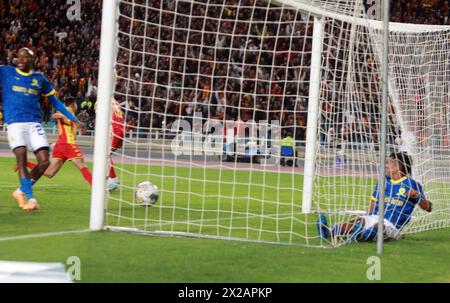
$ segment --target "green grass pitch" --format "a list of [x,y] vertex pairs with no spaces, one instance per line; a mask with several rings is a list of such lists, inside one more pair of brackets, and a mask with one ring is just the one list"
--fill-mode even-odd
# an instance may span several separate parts
[[[125,233],[103,232],[94,232],[22,238],[16,236],[86,229],[89,221],[89,188],[75,167],[68,162],[53,180],[43,178],[34,188],[43,209],[35,213],[23,213],[10,197],[18,182],[17,177],[11,170],[14,159],[0,159],[0,260],[51,262],[61,262],[65,264],[68,257],[77,255],[81,261],[81,282],[368,282],[366,272],[369,267],[366,263],[368,257],[375,255],[375,244],[369,243],[347,245],[336,249],[328,249],[215,240],[146,236]],[[447,259],[450,248],[450,229],[411,235],[399,241],[385,243],[385,252],[381,258],[381,282],[450,282],[450,264]],[[158,218],[184,220],[188,215],[190,220],[208,220],[208,224],[190,226],[192,233],[201,228],[204,233],[216,234],[227,236],[246,236],[244,230],[228,228],[227,220],[216,213],[205,211],[202,218],[200,212],[179,209],[174,213],[172,208],[155,208],[158,212],[135,208],[135,218],[147,218],[148,224],[154,224]],[[191,187],[196,182],[186,182],[186,189],[182,185],[183,176],[190,177],[182,168],[177,168],[178,182],[163,185],[166,190],[161,197],[164,205],[170,206],[171,201],[195,201],[195,197],[188,197],[188,183]],[[205,187],[199,183],[198,187],[206,197],[190,207],[196,209],[213,202],[218,203],[214,196],[218,189],[213,186]],[[127,191],[126,186],[136,181],[126,177],[122,181],[126,187],[122,192],[114,193],[110,205],[112,213],[117,208],[121,199],[126,200]],[[222,185],[221,192],[233,191],[242,193],[242,201],[246,201],[249,189],[245,184],[246,174],[242,174],[242,184],[235,186]],[[270,200],[271,191],[263,188],[256,190],[252,188],[250,193],[258,199]],[[253,222],[243,221],[250,226],[270,228],[274,221],[269,219],[262,222],[258,219]],[[242,211],[249,207],[240,201],[239,195],[235,195],[232,211]],[[273,235],[255,233],[247,236],[270,240]],[[132,222],[122,218],[121,226],[138,226],[141,221]],[[280,213],[297,211],[286,205],[281,205]],[[180,224],[165,226],[174,230],[186,228]],[[173,168],[158,168],[154,170],[163,169],[166,175],[173,173]],[[292,224],[291,220],[282,221],[278,229],[283,230],[283,224]],[[234,228],[245,223],[235,219]],[[276,185],[280,180],[267,181],[269,185]],[[149,172],[146,167],[137,167],[143,173]],[[116,225],[115,218],[109,218],[108,223]],[[296,177],[283,177],[297,183]],[[171,192],[176,183],[177,194]],[[288,199],[292,192],[283,193]],[[219,228],[213,226],[218,222],[222,222]],[[158,171],[149,171],[157,176]],[[261,209],[250,209],[255,213]],[[231,207],[226,202],[223,207]]]

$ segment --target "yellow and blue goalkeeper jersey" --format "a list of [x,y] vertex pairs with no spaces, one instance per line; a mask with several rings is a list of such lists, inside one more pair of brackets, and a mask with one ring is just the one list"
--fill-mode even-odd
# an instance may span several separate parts
[[32,71],[28,73],[26,73],[12,66],[0,66],[0,79],[2,87],[4,121],[9,124],[24,122],[32,122],[41,123],[41,114],[40,99],[41,95],[48,97],[56,93],[55,92],[51,84],[47,78],[40,73]]
[[[426,198],[423,190],[422,185],[411,178],[407,176],[397,180],[393,180],[386,176],[385,202],[385,219],[393,223],[396,228],[400,229],[410,221],[412,213],[417,203]],[[371,198],[371,200],[376,202],[375,208],[371,214],[378,215],[379,199],[379,195],[378,184],[377,184]],[[407,195],[410,188],[420,193],[419,198],[413,199]]]

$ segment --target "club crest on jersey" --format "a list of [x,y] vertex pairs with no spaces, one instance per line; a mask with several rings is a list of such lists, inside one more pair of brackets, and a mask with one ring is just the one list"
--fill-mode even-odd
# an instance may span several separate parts
[[34,86],[39,87],[39,83],[37,79],[35,78],[33,78],[32,81],[31,86]]
[[397,194],[397,196],[405,196],[406,190],[406,189],[402,187],[403,188],[400,188]]

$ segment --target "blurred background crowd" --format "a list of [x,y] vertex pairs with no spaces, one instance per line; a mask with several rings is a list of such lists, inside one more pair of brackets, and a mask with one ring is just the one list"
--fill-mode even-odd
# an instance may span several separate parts
[[[201,112],[205,118],[214,118],[220,120],[279,120],[284,128],[284,134],[290,134],[298,140],[305,140],[309,85],[309,72],[310,56],[303,54],[310,52],[312,27],[306,17],[293,11],[269,8],[263,1],[257,9],[248,8],[259,2],[254,0],[210,0],[206,6],[199,1],[192,5],[184,1],[150,1],[151,8],[146,9],[142,6],[146,1],[135,0],[133,5],[122,2],[119,23],[119,46],[115,97],[126,112],[126,121],[129,130],[144,130],[170,127],[172,122],[181,117],[191,117],[196,112]],[[0,64],[13,64],[15,53],[20,47],[26,46],[34,50],[36,55],[35,70],[44,73],[54,85],[61,99],[70,96],[76,97],[79,109],[78,116],[90,129],[94,129],[101,19],[101,0],[81,0],[81,20],[70,20],[66,15],[70,5],[67,1],[3,0],[0,4],[0,23],[1,27],[0,52]],[[391,20],[397,22],[450,25],[448,0],[391,0]],[[368,133],[377,132],[377,126],[370,121],[371,108],[367,108],[364,115],[359,118]],[[42,106],[44,123],[50,121],[52,109],[47,100],[43,100]],[[324,113],[333,111],[332,106],[324,101]],[[326,133],[338,131],[324,125]]]

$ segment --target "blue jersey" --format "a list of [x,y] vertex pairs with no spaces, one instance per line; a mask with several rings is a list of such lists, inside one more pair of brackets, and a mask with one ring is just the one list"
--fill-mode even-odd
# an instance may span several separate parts
[[[410,221],[412,213],[417,203],[426,198],[421,184],[409,177],[404,177],[398,180],[392,180],[386,176],[385,203],[385,218],[393,224],[396,228],[400,229]],[[371,214],[377,215],[378,213],[379,199],[378,184],[377,184],[371,198],[371,200],[376,202],[374,210]],[[407,194],[410,189],[417,191],[420,195],[417,199],[408,198]]]
[[32,122],[41,123],[41,108],[40,101],[41,95],[47,97],[56,94],[51,84],[47,78],[40,73],[32,71],[28,73],[25,73],[17,68],[10,66],[0,66],[0,79],[2,87],[3,106],[4,116],[4,120],[7,124],[11,124],[21,122]]

